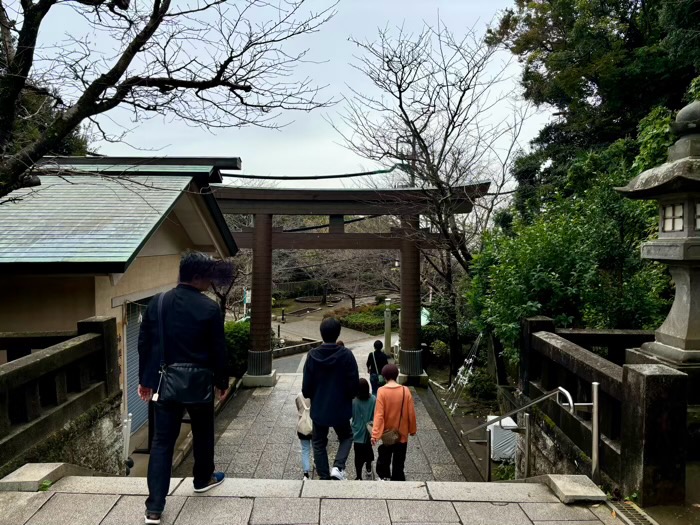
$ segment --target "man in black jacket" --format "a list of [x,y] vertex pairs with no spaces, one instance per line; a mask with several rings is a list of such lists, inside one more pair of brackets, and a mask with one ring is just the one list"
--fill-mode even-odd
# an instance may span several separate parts
[[[310,351],[304,366],[302,392],[305,398],[311,399],[311,417],[313,424],[313,433],[312,437],[315,463],[317,472],[320,478],[342,480],[346,479],[345,466],[352,444],[353,435],[350,423],[352,412],[352,400],[356,396],[359,386],[359,375],[356,359],[350,350],[336,343],[341,329],[340,323],[335,318],[328,318],[321,323],[320,330],[323,341],[322,345]],[[330,426],[334,428],[340,442],[333,468],[330,472],[327,452],[328,434]]]
[[[228,387],[226,348],[221,311],[216,303],[201,293],[210,287],[216,261],[203,253],[189,252],[181,258],[178,286],[164,294],[162,305],[163,339],[164,360],[166,364],[189,363],[211,369],[214,374],[214,386],[219,397],[223,397]],[[185,405],[172,402],[158,402],[154,397],[159,385],[161,360],[158,313],[158,295],[149,304],[142,321],[139,337],[139,380],[138,393],[142,400],[154,403],[154,434],[149,458],[148,477],[149,496],[146,502],[145,524],[159,525],[169,487],[174,447],[179,432]],[[187,406],[192,426],[194,466],[193,471],[195,492],[204,492],[223,482],[224,472],[214,472],[214,402]]]

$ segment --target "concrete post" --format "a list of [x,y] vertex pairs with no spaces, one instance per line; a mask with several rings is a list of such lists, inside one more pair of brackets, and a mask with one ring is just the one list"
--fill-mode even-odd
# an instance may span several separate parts
[[662,365],[624,365],[623,370],[623,387],[621,451],[624,496],[630,496],[636,493],[639,505],[648,506],[660,504],[683,504],[685,499],[686,425],[687,413],[687,375],[670,367]]
[[271,329],[272,301],[272,214],[255,214],[254,219],[253,265],[251,313],[251,348],[249,352],[248,369],[248,376],[262,376],[272,374]]
[[391,304],[391,299],[386,297],[385,301],[384,322],[384,353],[390,356],[391,352],[391,336],[392,332],[391,325],[391,312],[390,308]]

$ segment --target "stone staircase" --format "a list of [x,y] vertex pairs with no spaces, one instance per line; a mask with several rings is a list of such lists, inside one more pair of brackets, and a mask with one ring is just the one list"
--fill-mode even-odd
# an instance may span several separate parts
[[[614,517],[604,502],[605,496],[585,476],[546,476],[527,483],[320,481],[273,480],[229,478],[220,486],[204,494],[194,494],[191,478],[172,478],[163,525],[347,525],[438,524],[491,525],[555,525],[561,523],[584,525],[621,525],[626,522]],[[70,475],[70,468],[62,464],[38,464],[26,466],[0,481],[0,525],[126,525],[143,523],[144,502],[147,491],[146,478]]]

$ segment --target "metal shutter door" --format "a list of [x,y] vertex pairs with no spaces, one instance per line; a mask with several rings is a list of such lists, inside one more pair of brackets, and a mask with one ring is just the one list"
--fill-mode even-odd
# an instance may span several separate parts
[[127,412],[132,413],[132,434],[148,422],[148,404],[144,402],[139,398],[137,388],[139,383],[138,368],[139,370],[138,341],[140,327],[139,314],[145,313],[146,307],[139,304],[146,305],[150,299],[144,299],[139,301],[140,304],[132,303],[127,304],[126,350],[127,354]]

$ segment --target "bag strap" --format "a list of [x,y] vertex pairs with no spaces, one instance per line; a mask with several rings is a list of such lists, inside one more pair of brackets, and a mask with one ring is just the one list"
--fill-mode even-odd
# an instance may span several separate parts
[[401,407],[399,424],[397,429],[400,435],[400,429],[402,420],[404,405],[405,398],[406,388],[405,386],[402,386],[402,402]]
[[157,316],[158,320],[159,342],[160,363],[161,369],[165,366],[164,353],[164,340],[163,317],[163,302],[165,293],[161,293],[158,299],[158,303]]
[[378,367],[375,354],[373,350],[372,355],[372,356],[375,366],[375,372],[378,376],[380,373],[380,372],[378,369]]

